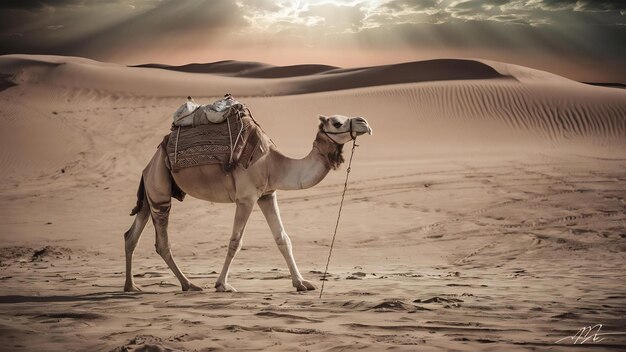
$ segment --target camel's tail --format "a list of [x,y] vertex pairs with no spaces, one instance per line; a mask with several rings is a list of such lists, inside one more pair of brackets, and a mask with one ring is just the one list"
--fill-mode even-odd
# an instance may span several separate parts
[[141,179],[137,193],[137,201],[136,205],[131,211],[130,216],[134,216],[140,212],[143,206],[145,197],[145,188],[144,184],[143,175],[142,175]]

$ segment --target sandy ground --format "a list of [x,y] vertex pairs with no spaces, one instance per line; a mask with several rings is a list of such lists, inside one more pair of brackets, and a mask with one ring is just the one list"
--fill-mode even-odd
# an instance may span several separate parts
[[[146,292],[138,294],[123,293],[124,273],[123,233],[127,230],[140,173],[171,123],[171,114],[188,93],[170,97],[170,88],[145,87],[153,95],[93,88],[99,83],[89,78],[105,64],[83,64],[66,57],[70,65],[42,70],[36,59],[1,57],[0,72],[19,83],[0,92],[1,143],[0,350],[13,351],[310,350],[502,351],[531,350],[624,350],[626,343],[626,91],[586,86],[536,71],[496,63],[491,65],[506,78],[403,84],[312,94],[264,97],[255,79],[185,73],[143,68],[139,76],[128,78],[139,88],[146,70],[161,80],[189,77],[210,83],[235,80],[251,94],[241,97],[283,152],[295,157],[305,156],[315,135],[316,113],[366,116],[374,129],[374,136],[359,138],[348,194],[322,300],[316,292],[298,293],[292,288],[289,273],[259,210],[255,209],[248,224],[243,248],[232,266],[229,282],[241,292],[216,294],[212,288],[225,257],[234,209],[233,205],[205,203],[191,198],[173,204],[169,236],[179,265],[204,292],[185,293],[154,249],[153,227],[149,223],[135,254],[135,280]],[[343,185],[345,166],[312,189],[278,193],[282,216],[293,243],[296,259],[304,276],[320,284]],[[603,324],[584,340],[569,339],[583,327]],[[296,84],[289,79],[269,82],[276,87]],[[196,100],[209,102],[213,97],[200,96]]]

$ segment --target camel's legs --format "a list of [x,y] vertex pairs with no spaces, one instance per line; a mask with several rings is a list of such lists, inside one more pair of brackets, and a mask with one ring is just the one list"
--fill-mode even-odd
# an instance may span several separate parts
[[136,216],[133,223],[128,231],[124,234],[125,244],[126,266],[126,278],[124,288],[124,292],[136,292],[141,291],[140,287],[134,284],[132,273],[132,266],[133,254],[137,244],[148,220],[149,214],[149,208],[147,203],[144,199],[144,204],[142,208]]
[[232,261],[241,248],[242,244],[242,239],[246,225],[254,205],[254,200],[245,200],[239,201],[236,202],[236,210],[232,234],[229,243],[227,255],[220,275],[215,285],[216,291],[221,292],[234,292],[236,291],[232,286],[227,283],[227,279]]
[[201,288],[191,283],[190,281],[178,267],[172,255],[169,243],[167,230],[168,224],[170,206],[169,205],[156,208],[151,205],[150,208],[152,218],[156,234],[156,241],[155,245],[157,253],[161,256],[180,282],[183,291],[201,291]]
[[258,201],[259,206],[263,213],[272,232],[276,243],[280,251],[287,263],[292,279],[293,286],[299,291],[315,290],[315,286],[311,283],[305,280],[304,280],[297,267],[293,254],[291,241],[284,229],[278,206],[276,192],[271,193],[260,198]]

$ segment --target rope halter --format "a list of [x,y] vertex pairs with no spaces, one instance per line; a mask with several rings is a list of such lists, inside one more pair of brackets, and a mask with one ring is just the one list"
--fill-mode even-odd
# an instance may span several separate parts
[[356,140],[357,136],[355,131],[353,129],[353,118],[352,118],[348,121],[350,121],[350,127],[348,131],[336,132],[330,131],[326,131],[322,126],[320,129],[327,137],[337,145],[343,144],[335,141],[330,135],[338,135],[346,133],[349,133],[352,141]]

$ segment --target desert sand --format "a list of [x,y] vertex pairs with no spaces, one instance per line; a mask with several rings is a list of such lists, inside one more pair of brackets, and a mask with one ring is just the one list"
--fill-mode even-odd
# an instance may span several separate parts
[[[481,60],[441,60],[356,69],[311,65],[276,67],[254,63],[227,62],[183,68],[161,67],[129,67],[70,57],[12,55],[0,57],[0,241],[0,351],[143,351],[298,350],[321,351],[374,350],[427,351],[625,350],[626,339],[626,90],[591,86],[530,68]],[[235,208],[230,204],[211,204],[188,197],[183,203],[174,202],[170,222],[170,240],[179,265],[204,292],[182,292],[177,280],[154,250],[154,230],[149,223],[135,253],[135,279],[144,293],[124,293],[124,232],[128,229],[141,172],[170,126],[172,113],[190,94],[199,102],[209,103],[229,92],[248,105],[257,120],[285,154],[302,158],[310,149],[317,129],[317,114],[363,116],[369,120],[375,134],[359,138],[341,220],[322,300],[316,292],[297,293],[291,286],[290,275],[259,209],[254,210],[246,230],[243,247],[232,267],[229,282],[240,292],[215,293],[213,287],[226,253]],[[281,211],[301,272],[320,286],[345,176],[345,165],[312,189],[278,193]],[[598,335],[575,347],[573,337],[582,327],[603,324]]]

